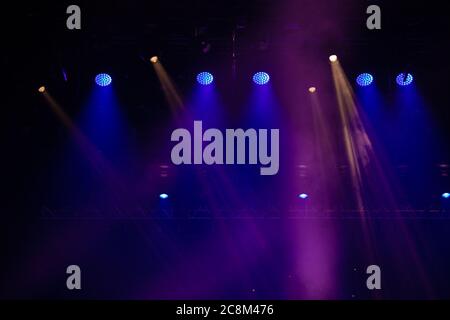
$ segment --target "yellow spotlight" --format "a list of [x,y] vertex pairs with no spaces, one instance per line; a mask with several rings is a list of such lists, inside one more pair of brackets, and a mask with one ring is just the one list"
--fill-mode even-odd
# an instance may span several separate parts
[[333,62],[337,61],[337,56],[335,55],[331,55],[329,58],[330,61]]
[[150,61],[153,63],[157,63],[158,61],[158,57],[156,56],[152,56],[154,57],[151,57]]
[[311,93],[312,93],[316,92],[316,87],[311,87],[307,90]]
[[42,87],[39,87],[38,91],[41,93],[44,93],[46,90],[45,86],[40,86]]

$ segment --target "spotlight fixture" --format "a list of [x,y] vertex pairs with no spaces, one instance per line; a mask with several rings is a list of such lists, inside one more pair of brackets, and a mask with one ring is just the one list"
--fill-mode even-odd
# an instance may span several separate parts
[[111,84],[112,80],[111,76],[105,73],[101,73],[96,76],[95,79],[96,84],[102,87],[108,86]]
[[166,199],[170,196],[169,195],[165,193],[162,193],[159,195],[160,199]]
[[40,93],[44,93],[46,90],[45,86],[42,86],[38,88],[38,90]]
[[158,58],[157,56],[152,56],[150,59],[151,62],[153,63],[157,63],[159,59]]
[[329,59],[331,62],[336,62],[337,60],[337,56],[335,55],[331,55],[330,54]]
[[309,87],[308,91],[311,93],[315,93],[316,91],[316,87]]
[[413,77],[412,74],[408,73],[401,73],[396,77],[396,81],[398,85],[402,86],[406,86],[410,85],[413,81]]
[[254,83],[259,85],[263,85],[267,84],[270,80],[270,77],[268,73],[264,72],[258,72],[253,75],[253,81]]
[[442,194],[442,198],[446,199],[450,198],[450,193],[445,192],[445,193]]
[[302,199],[307,199],[308,198],[308,194],[304,193],[302,193],[297,196]]
[[368,73],[361,73],[363,74],[359,74],[356,79],[357,84],[362,87],[371,85],[374,79],[372,75]]
[[202,85],[209,85],[213,82],[214,78],[212,74],[208,72],[202,72],[198,74],[196,80],[197,78],[197,82]]

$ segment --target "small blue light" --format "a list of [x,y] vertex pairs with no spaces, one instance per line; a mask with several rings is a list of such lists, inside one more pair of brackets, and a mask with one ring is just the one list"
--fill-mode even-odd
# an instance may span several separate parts
[[163,193],[158,196],[162,199],[167,199],[169,197],[168,194],[164,193]]
[[396,77],[396,81],[398,85],[402,86],[406,86],[410,85],[413,81],[413,76],[409,73],[401,73]]
[[97,85],[104,87],[110,85],[112,81],[112,79],[110,75],[104,73],[100,73],[102,74],[98,74],[95,78],[95,81]]
[[208,72],[202,72],[198,74],[196,80],[197,78],[197,82],[202,85],[209,85],[213,82],[214,78],[212,74]]
[[372,83],[374,79],[372,75],[368,73],[363,73],[359,75],[358,76],[356,79],[357,84],[362,87],[367,86],[368,86]]
[[302,199],[304,199],[308,198],[308,194],[304,193],[303,193],[298,196],[298,197]]
[[258,72],[253,75],[253,82],[256,84],[260,85],[264,85],[268,83],[270,79],[270,77],[268,73],[264,72]]
[[442,198],[447,199],[450,197],[450,193],[446,193],[448,192],[442,194]]

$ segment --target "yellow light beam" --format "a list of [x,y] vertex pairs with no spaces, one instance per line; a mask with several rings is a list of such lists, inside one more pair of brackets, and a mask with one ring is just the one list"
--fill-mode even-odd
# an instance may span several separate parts
[[170,108],[173,115],[178,116],[180,111],[184,110],[184,105],[181,97],[175,85],[163,66],[160,61],[157,60],[158,63],[152,63],[152,67],[153,66],[161,85]]

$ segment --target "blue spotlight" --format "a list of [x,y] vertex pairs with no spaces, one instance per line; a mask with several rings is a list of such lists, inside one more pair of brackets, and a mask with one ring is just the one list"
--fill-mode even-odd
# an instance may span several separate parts
[[112,80],[111,76],[105,73],[101,73],[96,76],[95,79],[96,84],[103,87],[107,86],[111,84]]
[[253,75],[253,82],[256,84],[260,85],[264,85],[268,83],[270,79],[270,77],[268,73],[264,72],[258,72]]
[[198,74],[196,80],[197,78],[197,82],[202,85],[209,85],[213,82],[214,78],[212,74],[208,72],[202,72]]
[[356,79],[357,84],[362,87],[368,86],[372,83],[374,79],[372,75],[368,73],[363,73],[359,75],[358,75]]
[[413,81],[413,76],[409,73],[401,73],[396,77],[396,81],[398,85],[402,86],[406,86],[410,85]]
[[166,199],[170,196],[169,195],[165,193],[162,193],[158,196],[162,199]]
[[442,198],[447,199],[450,197],[450,193],[446,193],[448,192],[442,194]]
[[298,197],[302,199],[307,199],[308,198],[308,194],[304,193],[301,193],[301,195],[300,193]]

